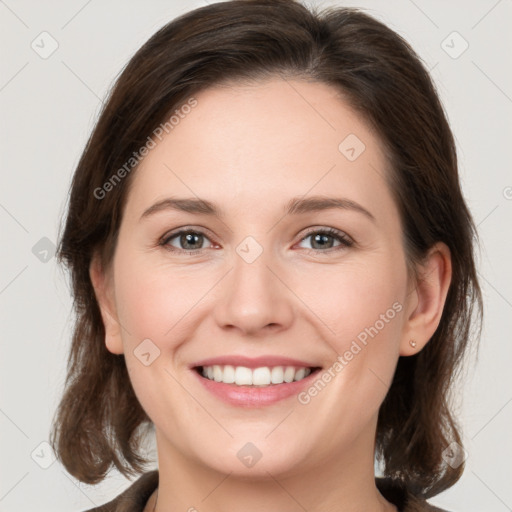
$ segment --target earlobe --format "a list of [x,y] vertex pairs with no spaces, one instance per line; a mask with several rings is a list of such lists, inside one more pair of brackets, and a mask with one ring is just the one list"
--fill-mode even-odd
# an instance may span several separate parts
[[92,259],[89,268],[89,274],[100,310],[104,326],[105,334],[105,344],[108,350],[114,354],[121,354],[124,352],[122,343],[120,323],[117,318],[113,296],[112,281],[105,271],[98,255],[95,255]]
[[452,270],[450,250],[446,244],[439,242],[432,247],[418,271],[419,275],[413,292],[416,299],[413,309],[409,313],[403,333],[400,349],[400,356],[408,356],[416,354],[422,350],[434,334],[440,323],[452,276]]

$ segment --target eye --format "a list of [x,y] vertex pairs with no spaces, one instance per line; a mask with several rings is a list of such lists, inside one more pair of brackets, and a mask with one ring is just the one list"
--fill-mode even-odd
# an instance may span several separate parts
[[[192,255],[196,255],[201,253],[205,249],[204,242],[210,239],[201,231],[191,229],[187,229],[164,235],[159,244],[170,251]],[[354,245],[353,240],[344,233],[333,228],[323,229],[316,228],[310,231],[307,235],[302,238],[300,242],[310,239],[312,247],[306,250],[316,252],[328,252],[340,250]],[[339,245],[333,245],[337,241]]]
[[[203,245],[204,241],[209,239],[205,234],[200,231],[188,229],[186,230],[182,230],[169,235],[165,235],[160,244],[169,250],[179,252],[184,252],[188,254],[198,254],[204,249]],[[175,247],[177,243],[178,247]]]
[[[354,244],[353,240],[349,238],[346,234],[333,228],[323,229],[318,229],[310,231],[306,236],[302,238],[301,242],[311,239],[311,244],[312,246],[310,250],[317,252],[330,252],[330,250],[338,250],[353,246]],[[333,246],[334,240],[339,242],[338,246]]]

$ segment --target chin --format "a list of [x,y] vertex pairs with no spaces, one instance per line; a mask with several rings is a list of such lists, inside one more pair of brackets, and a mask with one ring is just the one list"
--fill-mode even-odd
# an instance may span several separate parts
[[195,445],[196,457],[202,465],[224,474],[229,474],[233,477],[245,479],[268,479],[270,475],[275,476],[290,473],[299,468],[304,469],[304,462],[307,458],[304,443],[288,438],[288,442],[284,444],[277,438],[273,440],[271,435],[266,440],[265,437],[271,429],[262,429],[262,433],[257,436],[250,434],[246,436],[238,435],[226,441],[216,443],[211,438],[205,441],[204,449],[197,452],[197,444]]

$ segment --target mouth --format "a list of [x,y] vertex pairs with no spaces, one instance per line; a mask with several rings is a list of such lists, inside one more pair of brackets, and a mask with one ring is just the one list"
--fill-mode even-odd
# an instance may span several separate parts
[[322,368],[318,366],[311,366],[304,362],[288,358],[264,357],[253,359],[242,357],[231,357],[205,360],[190,367],[207,393],[231,406],[250,408],[264,407],[295,397],[315,380]]
[[312,383],[322,369],[317,366],[294,366],[290,365],[268,366],[258,366],[254,367],[217,364],[206,364],[192,367],[192,373],[197,376],[200,384],[209,395],[232,407],[257,408],[265,407],[284,402],[286,398],[291,399],[298,396],[301,391]]
[[265,387],[282,385],[282,384],[302,381],[310,375],[320,370],[320,367],[275,366],[264,366],[255,368],[251,368],[244,366],[222,365],[206,365],[194,367],[194,370],[202,377],[214,382],[246,387]]

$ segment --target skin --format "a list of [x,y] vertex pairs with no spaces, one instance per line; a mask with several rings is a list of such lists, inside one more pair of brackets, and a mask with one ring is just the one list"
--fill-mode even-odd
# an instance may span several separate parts
[[[374,445],[378,411],[391,382],[399,356],[409,356],[422,349],[437,329],[451,278],[450,250],[439,242],[418,269],[422,278],[416,282],[408,275],[399,214],[384,177],[389,170],[380,139],[329,84],[276,78],[255,84],[210,88],[195,96],[199,104],[147,155],[133,176],[113,261],[104,269],[95,256],[89,270],[103,316],[108,351],[124,355],[131,381],[140,403],[155,424],[160,478],[156,511],[197,509],[202,512],[269,511],[275,512],[386,511],[397,510],[375,488]],[[371,326],[398,301],[403,309],[305,406],[293,396],[270,406],[250,409],[228,405],[206,391],[188,366],[201,359],[229,354],[289,356],[329,368],[367,326]],[[375,221],[352,209],[333,209],[298,215],[284,215],[284,206],[293,196],[345,197],[369,210]],[[224,217],[165,210],[141,219],[142,213],[154,203],[168,197],[198,197],[222,205]],[[193,228],[206,234],[188,255],[178,236],[168,242],[181,254],[157,244],[160,238],[179,228]],[[336,238],[327,238],[327,246],[318,246],[306,228],[335,228],[354,240],[353,247],[342,246]],[[337,148],[348,134],[356,134],[367,148],[351,163]],[[149,337],[161,354],[147,367],[133,354],[138,344]],[[264,249],[256,260],[248,264],[235,249],[249,235]],[[249,441],[263,454],[256,464],[248,469],[236,454]],[[149,511],[155,507],[155,493],[145,507]]]

